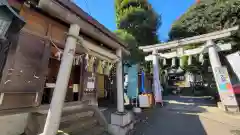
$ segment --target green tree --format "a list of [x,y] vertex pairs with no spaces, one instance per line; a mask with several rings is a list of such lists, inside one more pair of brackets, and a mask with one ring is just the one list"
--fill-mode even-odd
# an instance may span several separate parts
[[144,60],[144,56],[143,52],[138,49],[138,45],[137,42],[133,36],[126,31],[124,30],[118,29],[120,30],[115,31],[115,33],[117,36],[128,44],[129,44],[128,49],[131,53],[129,56],[125,56],[124,58],[124,62],[127,63],[132,64],[143,61]]
[[[170,40],[174,40],[204,34],[232,27],[240,24],[240,1],[238,0],[200,0],[202,1],[193,5],[177,20],[173,23],[171,30],[169,34]],[[236,35],[230,38],[223,40],[231,41],[237,43],[240,41],[239,35],[236,34]],[[239,45],[237,45],[233,50],[239,49]],[[186,61],[187,60],[185,56],[184,61]],[[190,67],[184,66],[188,69]],[[220,57],[222,57],[221,54]]]
[[118,29],[122,29],[125,30],[134,37],[138,44],[139,45],[147,45],[154,44],[159,42],[158,38],[157,31],[161,23],[160,16],[155,12],[150,4],[147,0],[115,0],[116,20]]
[[232,27],[238,25],[240,22],[240,1],[238,0],[203,0],[199,3],[197,3],[190,7],[187,12],[182,15],[172,26],[169,36],[171,40],[175,39],[179,39],[197,35],[199,35],[223,29]]
[[[161,24],[161,19],[159,15],[154,11],[150,3],[146,0],[115,0],[115,4],[116,18],[117,28],[121,31],[117,32],[117,36],[118,35],[129,44],[129,48],[131,53],[131,57],[128,57],[128,62],[133,63],[139,63],[141,62],[141,66],[143,66],[144,67],[146,72],[150,72],[151,65],[150,62],[142,62],[143,61],[144,61],[143,53],[137,49],[139,46],[148,45],[159,43],[157,32],[157,31]],[[130,37],[130,34],[134,39],[135,43],[129,42],[126,37]],[[123,33],[121,34],[118,33]]]

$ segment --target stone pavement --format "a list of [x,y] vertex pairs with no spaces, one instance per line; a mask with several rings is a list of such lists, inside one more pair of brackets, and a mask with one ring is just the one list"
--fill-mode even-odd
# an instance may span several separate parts
[[181,97],[171,96],[169,97],[165,97],[165,104],[163,108],[157,108],[144,110],[144,112],[137,117],[139,121],[132,133],[132,134],[137,135],[240,135],[240,117],[227,114],[218,109],[214,103],[207,97],[196,98],[194,97]]

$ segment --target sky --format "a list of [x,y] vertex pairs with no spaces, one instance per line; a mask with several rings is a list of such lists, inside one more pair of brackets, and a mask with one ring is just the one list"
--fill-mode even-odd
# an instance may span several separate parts
[[[161,15],[162,19],[162,25],[159,29],[158,31],[159,39],[162,41],[166,41],[168,38],[168,33],[171,27],[172,23],[184,13],[196,0],[149,0],[156,12]],[[106,27],[112,31],[116,30],[115,15],[114,4],[114,0],[74,0],[74,2],[86,12],[88,13]]]

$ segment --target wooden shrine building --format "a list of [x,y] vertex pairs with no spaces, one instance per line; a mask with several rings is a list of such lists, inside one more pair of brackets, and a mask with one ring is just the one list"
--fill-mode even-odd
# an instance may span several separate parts
[[[0,131],[2,125],[6,122],[14,123],[16,128],[10,130],[11,124],[4,125],[10,127],[3,130],[14,132],[12,134],[22,134],[27,123],[27,118],[31,112],[36,112],[48,110],[57,77],[58,72],[61,61],[61,57],[64,49],[68,31],[70,24],[74,23],[80,25],[80,31],[79,35],[82,39],[82,42],[77,44],[76,51],[67,93],[65,100],[65,106],[75,105],[84,100],[92,100],[94,105],[98,105],[97,98],[113,98],[114,92],[117,89],[115,76],[114,65],[119,58],[115,53],[120,48],[123,52],[128,53],[126,49],[127,45],[120,40],[115,35],[102,25],[69,0],[9,0],[9,3],[16,12],[25,19],[26,23],[24,27],[19,33],[15,33],[9,41],[9,49],[6,54],[6,62],[2,66],[0,82],[0,116],[4,120],[0,120]],[[19,114],[17,116],[12,114]]]

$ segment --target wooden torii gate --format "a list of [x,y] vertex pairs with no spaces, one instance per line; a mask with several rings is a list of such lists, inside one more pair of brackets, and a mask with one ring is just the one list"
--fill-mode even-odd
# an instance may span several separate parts
[[[139,47],[140,50],[142,50],[147,53],[152,53],[152,54],[145,57],[146,62],[147,61],[151,61],[153,62],[154,78],[154,83],[155,89],[154,87],[155,97],[157,98],[160,96],[160,100],[161,99],[161,95],[159,95],[155,95],[160,93],[159,91],[162,91],[158,88],[161,88],[160,84],[159,75],[159,65],[158,60],[159,58],[164,60],[167,59],[172,59],[172,63],[174,66],[176,57],[189,56],[189,61],[187,62],[191,63],[192,54],[193,55],[207,53],[209,54],[209,57],[215,81],[216,81],[218,87],[218,91],[220,95],[222,101],[225,106],[238,106],[237,103],[235,96],[233,92],[226,68],[222,66],[219,57],[218,52],[222,51],[231,50],[231,46],[233,46],[229,43],[225,44],[217,44],[215,43],[216,41],[224,38],[229,37],[233,34],[233,32],[237,31],[240,28],[238,26],[206,34],[201,35],[183,39],[174,41],[172,41],[165,43]],[[184,50],[184,46],[195,44],[201,44],[202,42],[202,45],[194,49],[190,49]],[[166,53],[159,53],[159,51],[164,52],[162,51],[170,50],[173,49],[177,51],[173,51]],[[224,91],[224,88],[222,88],[223,83],[224,84],[228,85],[226,86],[228,91]],[[221,79],[222,77],[226,78],[222,81]],[[182,62],[180,59],[180,64],[181,66]]]

